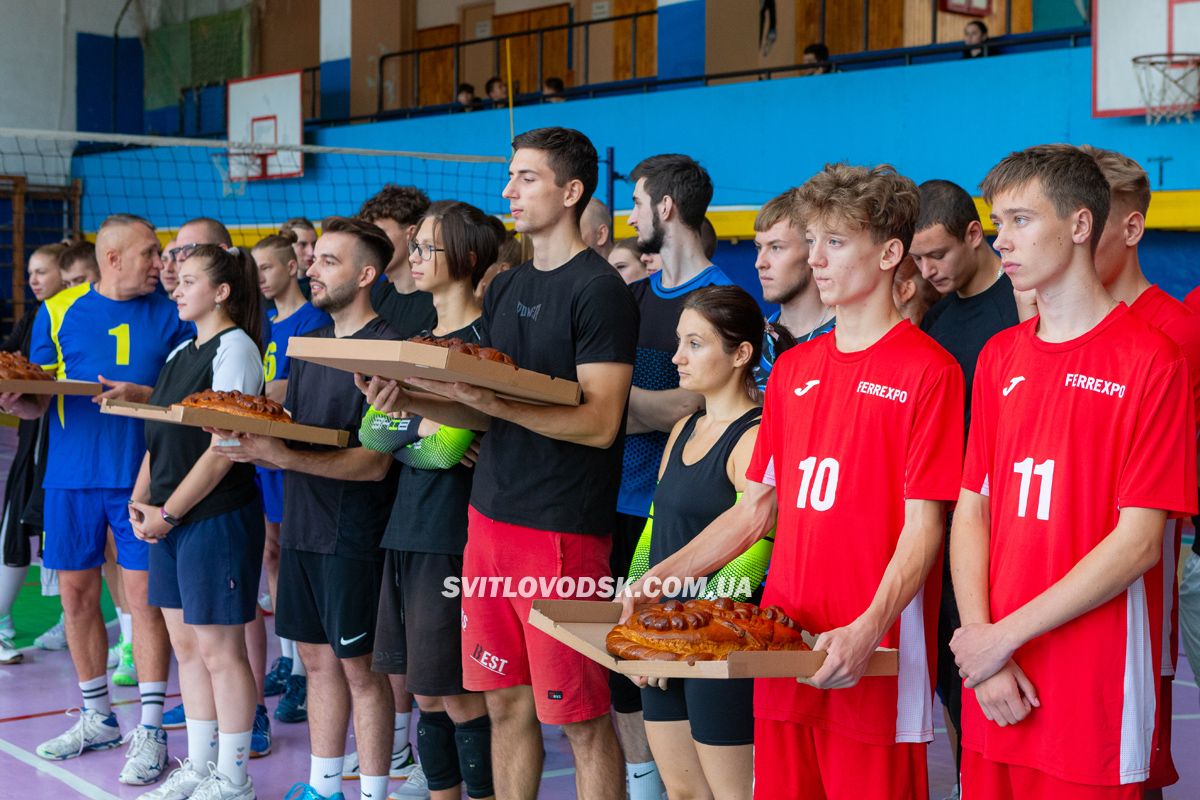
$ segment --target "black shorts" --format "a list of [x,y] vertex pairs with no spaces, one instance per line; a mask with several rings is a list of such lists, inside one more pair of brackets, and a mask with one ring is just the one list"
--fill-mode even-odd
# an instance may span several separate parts
[[736,746],[754,744],[753,679],[694,679],[669,679],[666,690],[649,687],[640,690],[645,722],[664,722],[689,721],[693,740],[701,744],[716,746]]
[[353,658],[373,653],[382,561],[360,560],[296,550],[284,546],[281,550],[275,617],[276,635],[308,644],[329,644],[338,658]]
[[389,550],[385,552],[372,668],[378,672],[406,675],[407,690],[414,694],[433,697],[462,694],[466,692],[462,685],[462,623],[461,600],[457,593],[451,597],[445,596],[447,577],[462,578],[462,556]]
[[[638,541],[645,526],[646,518],[618,513],[610,559],[610,566],[614,579],[627,579],[633,555]],[[609,677],[612,708],[619,713],[635,713],[642,710],[641,690],[623,674],[612,672]]]

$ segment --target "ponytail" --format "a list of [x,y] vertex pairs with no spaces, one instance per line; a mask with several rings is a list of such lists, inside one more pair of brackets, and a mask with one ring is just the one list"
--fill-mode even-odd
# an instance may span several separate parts
[[262,336],[263,310],[258,284],[258,267],[248,251],[234,246],[228,250],[216,245],[199,245],[190,258],[203,258],[206,263],[205,271],[213,285],[227,284],[231,291],[225,302],[225,310],[230,319],[249,336],[261,352],[263,348]]

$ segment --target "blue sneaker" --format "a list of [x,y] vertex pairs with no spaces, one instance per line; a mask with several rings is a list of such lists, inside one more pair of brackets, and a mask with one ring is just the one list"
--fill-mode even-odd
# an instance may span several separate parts
[[264,696],[269,697],[277,696],[285,693],[293,665],[293,661],[290,657],[280,656],[276,660],[264,680]]
[[345,800],[343,792],[338,792],[327,798],[319,793],[310,785],[302,783],[295,783],[285,796],[284,800]]
[[279,702],[275,710],[274,715],[277,720],[287,723],[301,723],[307,720],[306,698],[307,692],[305,675],[290,675],[287,690]]
[[184,729],[186,726],[185,710],[182,702],[164,712],[163,716],[162,727],[168,730]]
[[270,754],[271,750],[271,733],[268,712],[264,705],[258,704],[253,724],[250,751],[250,758],[260,758]]

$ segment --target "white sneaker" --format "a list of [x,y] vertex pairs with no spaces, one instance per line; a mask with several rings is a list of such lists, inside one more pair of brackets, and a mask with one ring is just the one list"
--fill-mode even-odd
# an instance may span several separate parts
[[120,664],[121,650],[121,644],[119,642],[107,649],[107,656],[106,669],[110,671],[114,670]]
[[136,800],[187,800],[192,797],[195,791],[208,776],[195,769],[190,760],[184,760],[177,769],[173,770],[162,785],[139,796]]
[[[402,751],[392,752],[389,776],[392,780],[405,780],[419,767],[413,756],[411,744],[406,744]],[[344,759],[343,779],[352,780],[359,780],[360,774],[357,752],[347,753]]]
[[67,648],[67,642],[63,615],[60,615],[59,619],[53,626],[34,639],[34,645],[38,648],[44,650],[55,651],[62,650]]
[[0,665],[10,665],[20,663],[23,659],[23,653],[15,647],[10,637],[6,636],[3,632],[0,632]]
[[266,614],[274,614],[273,606],[269,592],[263,592],[258,599],[258,604],[261,610]]
[[211,773],[196,788],[190,796],[191,800],[257,800],[252,781],[248,775],[246,782],[240,786],[235,785],[210,762],[208,766]]
[[430,797],[430,792],[427,779],[420,765],[416,765],[410,772],[406,781],[395,791],[388,795],[388,800],[410,800],[419,799],[424,800]]
[[159,779],[165,769],[168,759],[167,736],[166,731],[159,727],[150,728],[139,724],[124,738],[131,743],[126,755],[126,761],[120,773],[119,782],[129,785],[145,785],[153,783]]
[[11,614],[0,617],[0,637],[11,639],[15,638],[15,628]]
[[[120,746],[122,739],[115,715],[111,713],[106,716],[92,709],[84,709],[80,712],[78,721],[66,732],[37,746],[36,752],[40,757],[51,760],[63,760],[77,757],[90,750],[105,750]],[[73,716],[72,711],[67,711],[68,716]]]

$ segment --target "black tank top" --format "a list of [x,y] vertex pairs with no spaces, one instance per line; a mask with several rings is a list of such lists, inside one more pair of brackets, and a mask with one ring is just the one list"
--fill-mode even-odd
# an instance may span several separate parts
[[705,412],[697,412],[689,418],[674,444],[654,495],[654,516],[649,557],[650,565],[655,565],[682,548],[719,515],[735,504],[737,491],[728,478],[727,465],[729,456],[744,433],[760,422],[762,409],[758,406],[748,411],[729,425],[704,456],[696,463],[688,465],[683,462],[684,447],[691,437],[697,421]]

